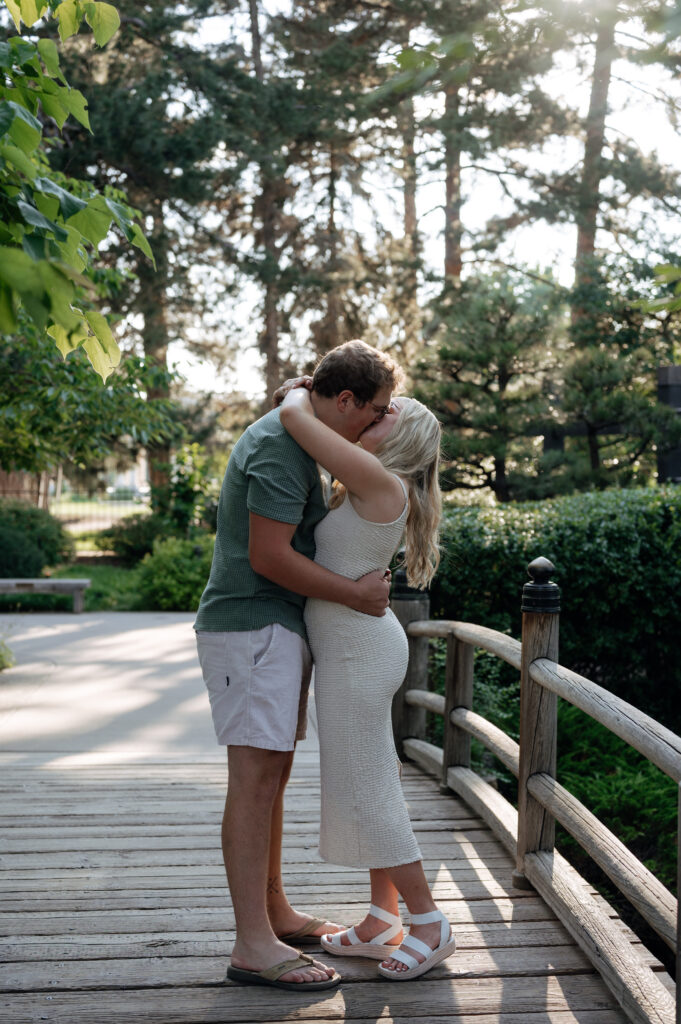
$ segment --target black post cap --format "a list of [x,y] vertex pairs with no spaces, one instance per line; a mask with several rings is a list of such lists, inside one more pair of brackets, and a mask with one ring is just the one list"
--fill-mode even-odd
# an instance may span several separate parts
[[522,595],[521,612],[556,614],[560,613],[560,589],[555,583],[551,582],[549,578],[555,567],[549,560],[543,557],[538,557],[527,566],[531,581],[524,584]]

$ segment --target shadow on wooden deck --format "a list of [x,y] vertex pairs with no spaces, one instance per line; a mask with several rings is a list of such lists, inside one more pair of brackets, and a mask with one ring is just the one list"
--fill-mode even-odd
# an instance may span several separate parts
[[[26,1022],[203,1024],[207,1022],[352,1021],[358,1024],[447,1020],[459,1024],[621,1024],[625,1019],[608,990],[556,918],[536,894],[511,888],[512,860],[486,826],[454,795],[442,795],[436,783],[413,765],[405,765],[403,780],[411,815],[437,901],[455,926],[459,952],[420,980],[399,984],[378,978],[374,961],[350,958],[338,962],[344,984],[322,997],[224,984],[233,934],[233,918],[220,855],[219,835],[226,771],[222,760],[96,759],[86,756],[35,756],[34,763],[4,764],[0,787],[3,833],[0,873],[2,927],[0,1021],[15,1024]],[[323,863],[317,852],[319,784],[316,745],[308,740],[297,753],[287,799],[284,863],[286,888],[296,907],[350,924],[357,921],[369,905],[366,873]]]

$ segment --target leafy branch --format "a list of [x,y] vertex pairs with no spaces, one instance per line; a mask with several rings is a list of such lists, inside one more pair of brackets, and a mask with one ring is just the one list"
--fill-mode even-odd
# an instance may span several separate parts
[[119,15],[113,5],[95,0],[4,0],[18,34],[0,43],[0,98],[4,101],[0,107],[0,332],[11,334],[17,331],[21,308],[39,331],[50,335],[64,357],[80,346],[104,381],[120,361],[120,352],[105,316],[94,308],[97,293],[89,275],[101,244],[115,224],[127,239],[153,260],[151,249],[140,225],[138,212],[128,206],[124,194],[112,189],[101,193],[87,182],[70,179],[52,170],[49,164],[49,147],[54,144],[46,135],[46,124],[53,120],[60,132],[70,116],[90,131],[86,98],[79,90],[70,87],[60,67],[58,46],[52,38],[40,38],[36,43],[20,36],[22,23],[30,28],[42,17],[56,19],[62,42],[78,33],[84,22],[91,28],[96,45],[105,46],[120,25]]

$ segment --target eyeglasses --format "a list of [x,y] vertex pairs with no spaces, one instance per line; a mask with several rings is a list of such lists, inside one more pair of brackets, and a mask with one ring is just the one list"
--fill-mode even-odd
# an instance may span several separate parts
[[378,421],[382,420],[393,407],[393,403],[391,401],[388,405],[380,406],[368,401],[367,404],[369,404],[372,408],[376,414]]

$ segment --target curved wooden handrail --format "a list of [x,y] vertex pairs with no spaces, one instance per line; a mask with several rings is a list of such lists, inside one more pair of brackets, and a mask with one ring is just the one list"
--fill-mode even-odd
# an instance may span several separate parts
[[632,746],[678,783],[681,779],[681,738],[630,704],[584,677],[552,661],[542,658],[533,662],[530,668],[531,679],[582,710]]
[[440,715],[444,715],[445,705],[445,696],[421,689],[410,689],[405,692],[404,697],[405,703],[411,706],[424,708],[426,710]]
[[460,727],[484,744],[487,749],[517,777],[519,773],[519,745],[504,732],[482,716],[466,708],[455,708],[450,715],[451,723]]
[[578,800],[554,779],[544,773],[531,776],[528,782],[529,791],[581,845],[668,945],[672,949],[676,948],[677,901],[669,891],[627,848],[611,831]]
[[415,637],[446,638],[452,635],[463,642],[487,651],[495,655],[520,670],[521,662],[521,645],[519,641],[503,633],[477,624],[452,620],[421,620],[410,622],[406,629],[408,636]]

